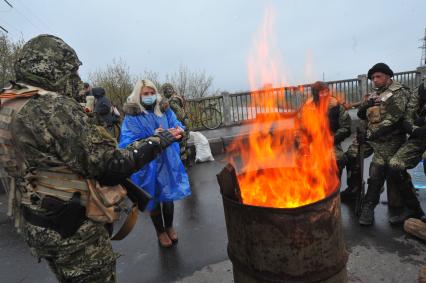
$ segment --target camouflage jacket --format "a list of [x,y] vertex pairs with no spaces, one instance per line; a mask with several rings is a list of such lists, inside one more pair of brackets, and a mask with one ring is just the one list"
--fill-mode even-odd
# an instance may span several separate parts
[[349,114],[346,110],[344,106],[339,103],[336,104],[330,103],[329,112],[329,116],[330,126],[332,131],[334,135],[334,139],[339,143],[351,135],[351,118]]
[[185,127],[188,127],[188,119],[187,115],[185,111],[185,107],[183,98],[175,94],[171,96],[168,101],[171,108],[176,115],[177,119],[182,123],[183,123]]
[[419,117],[424,117],[426,123],[426,112],[425,110],[426,102],[424,97],[421,97],[421,94],[419,94],[419,85],[411,94],[407,104],[406,115],[405,113],[404,119],[409,122],[413,127],[414,125],[414,121]]
[[52,92],[40,90],[38,95],[33,96],[16,115],[11,127],[16,146],[21,155],[25,160],[27,167],[32,168],[59,166],[66,165],[73,171],[86,178],[98,179],[105,174],[106,163],[114,154],[118,154],[115,141],[104,129],[93,124],[78,102],[72,98]]
[[[378,140],[383,141],[389,140],[392,136],[399,135],[405,135],[400,123],[406,114],[406,110],[409,97],[411,96],[410,89],[399,82],[393,81],[391,85],[386,88],[378,90],[370,94],[370,98],[377,96],[380,100],[380,105],[368,108],[367,113],[367,133],[374,135],[378,133],[384,133],[379,135]],[[367,106],[368,100],[364,100],[360,106],[361,109]]]

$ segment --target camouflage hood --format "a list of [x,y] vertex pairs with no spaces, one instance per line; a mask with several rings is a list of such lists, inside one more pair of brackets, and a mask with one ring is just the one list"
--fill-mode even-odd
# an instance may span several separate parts
[[172,84],[168,83],[164,83],[161,87],[161,92],[166,98],[170,98],[173,94],[176,94],[176,92]]
[[82,84],[77,72],[80,65],[82,64],[73,48],[72,48],[61,39],[55,36],[44,34],[36,37],[28,41],[22,48],[18,55],[17,61],[14,66],[17,80],[22,82],[49,90],[58,92],[62,94],[73,95],[78,92]]

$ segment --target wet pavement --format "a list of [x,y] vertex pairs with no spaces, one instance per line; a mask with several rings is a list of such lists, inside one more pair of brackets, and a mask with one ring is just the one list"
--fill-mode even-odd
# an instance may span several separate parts
[[[117,278],[119,282],[232,282],[232,266],[228,259],[226,251],[227,238],[222,203],[215,175],[226,165],[226,154],[221,154],[212,162],[197,164],[189,169],[193,195],[186,199],[175,203],[175,224],[179,237],[179,243],[171,249],[164,249],[159,247],[153,226],[147,214],[141,214],[135,228],[127,238],[122,241],[113,243],[114,249],[120,256],[117,262]],[[386,204],[380,203],[376,209],[376,223],[371,227],[361,227],[354,216],[352,207],[342,204],[342,222],[349,255],[348,266],[349,282],[416,282],[419,267],[426,262],[426,245],[406,235],[401,227],[393,227],[388,224],[388,213]],[[44,261],[39,262],[30,255],[30,251],[13,229],[11,221],[5,216],[6,208],[6,196],[0,192],[0,282],[57,282]],[[426,191],[419,191],[423,207],[426,207]],[[342,186],[345,187],[345,172]],[[384,202],[386,193],[381,197]],[[349,144],[349,138],[344,145]]]

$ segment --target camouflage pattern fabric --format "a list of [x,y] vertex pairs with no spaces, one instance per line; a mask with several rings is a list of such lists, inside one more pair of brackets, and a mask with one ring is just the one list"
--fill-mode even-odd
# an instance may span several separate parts
[[72,48],[59,38],[51,35],[40,35],[30,40],[22,47],[17,60],[14,66],[16,77],[18,81],[42,88],[46,90],[54,91],[66,95],[77,97],[82,86],[82,83],[78,74],[78,67],[82,65],[75,52]]
[[102,224],[97,223],[87,220],[74,235],[66,239],[62,239],[60,235],[54,231],[26,223],[23,230],[24,238],[30,247],[32,252],[36,257],[45,258],[48,262],[50,267],[55,274],[59,282],[103,282],[115,282],[115,264],[117,256],[113,251],[108,233]]
[[[411,95],[411,94],[408,88],[397,82],[393,81],[391,85],[387,88],[383,88],[376,91],[377,96],[387,92],[392,92],[393,95],[380,103],[380,122],[376,123],[368,122],[367,127],[367,135],[373,135],[379,133],[383,128],[395,126],[392,130],[379,135],[376,139],[367,142],[373,149],[374,153],[372,162],[381,165],[388,165],[391,158],[406,140],[406,135],[401,126],[396,126],[405,116],[408,99]],[[362,107],[369,102],[365,101],[359,106]]]
[[[78,103],[72,97],[79,92],[81,81],[77,72],[81,64],[74,50],[59,38],[49,35],[40,35],[27,42],[19,53],[15,68],[16,75],[18,82],[40,88],[39,93],[31,98],[15,116],[10,126],[16,150],[25,161],[26,168],[47,168],[55,166],[65,166],[85,178],[99,179],[108,172],[108,161],[117,158],[128,158],[129,151],[117,149],[115,140],[103,129],[94,125]],[[115,282],[115,258],[108,235],[102,224],[86,221],[72,237],[63,239],[53,230],[24,223],[25,239],[36,256],[46,259],[60,282]],[[35,202],[28,210],[37,209]],[[19,190],[24,191],[24,187],[18,187]],[[130,151],[133,145],[129,145]]]
[[423,138],[409,138],[398,150],[395,154],[391,159],[389,163],[390,166],[401,170],[411,169],[415,167],[422,159],[422,155],[426,149],[426,140]]
[[168,99],[168,103],[172,110],[175,114],[177,118],[187,129],[184,136],[180,142],[179,141],[181,159],[184,164],[188,161],[188,149],[187,144],[189,137],[189,119],[186,112],[183,98],[177,94],[173,86],[169,83],[164,83],[161,88],[161,91],[166,98]]
[[[356,138],[354,138],[351,144],[348,148],[345,154],[349,161],[350,160],[357,160],[358,152],[358,142]],[[364,158],[368,158],[369,157],[373,154],[373,149],[368,142],[364,144]]]
[[[413,168],[419,163],[422,158],[422,154],[426,151],[426,142],[425,138],[417,137],[410,137],[407,142],[405,142],[393,157],[390,161],[390,166],[399,169],[404,170]],[[426,101],[423,101],[419,94],[418,87],[415,91],[414,90],[408,100],[407,109],[404,118],[413,128],[418,127],[414,125],[414,121],[419,117],[426,116],[421,113],[424,108],[424,104]]]
[[339,117],[338,124],[339,126],[337,130],[333,133],[335,135],[333,136],[344,134],[349,136],[351,131],[351,118],[349,114],[343,106],[344,105],[339,104]]

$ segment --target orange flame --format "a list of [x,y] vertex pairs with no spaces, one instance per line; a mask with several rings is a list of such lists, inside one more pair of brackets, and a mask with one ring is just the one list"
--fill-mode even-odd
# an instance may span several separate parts
[[[276,89],[272,88],[271,83],[283,85],[284,79],[279,77],[281,69],[268,44],[268,38],[272,38],[271,31],[273,24],[273,15],[270,9],[266,14],[265,21],[256,40],[253,57],[249,57],[248,72],[252,90],[251,106],[258,109],[260,104],[265,109],[272,109],[270,114],[256,117],[256,122],[252,125],[248,139],[238,138],[231,144],[230,149],[238,152],[244,165],[243,173],[238,176],[243,202],[247,204],[267,207],[292,208],[301,206],[321,200],[336,190],[339,183],[337,176],[338,171],[333,150],[333,138],[329,128],[329,124],[327,116],[329,97],[322,97],[318,104],[308,101],[299,111],[292,120],[294,127],[289,130],[272,132],[273,128],[282,117],[278,111],[280,105],[277,104]],[[260,91],[255,90],[260,78],[262,85],[269,85]]]

